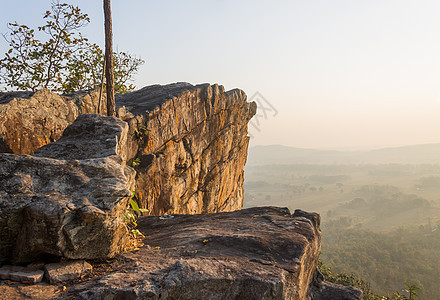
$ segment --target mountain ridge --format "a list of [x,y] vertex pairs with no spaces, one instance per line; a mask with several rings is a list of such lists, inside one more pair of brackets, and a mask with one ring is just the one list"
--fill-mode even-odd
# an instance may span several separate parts
[[421,144],[393,147],[381,148],[369,150],[331,150],[307,148],[294,147],[282,145],[261,145],[250,147],[247,165],[282,164],[370,164],[401,163],[418,164],[423,163],[440,164],[440,143],[433,143],[431,144]]

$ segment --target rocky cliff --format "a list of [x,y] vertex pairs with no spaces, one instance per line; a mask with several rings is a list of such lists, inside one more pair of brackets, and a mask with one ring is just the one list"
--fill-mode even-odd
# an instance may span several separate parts
[[155,215],[178,213],[199,213],[231,211],[241,208],[243,203],[243,169],[246,161],[249,138],[247,134],[247,124],[256,111],[256,103],[247,103],[245,93],[238,89],[226,92],[222,86],[208,84],[197,86],[183,83],[165,86],[152,86],[117,98],[118,106],[125,106],[134,116],[128,120],[130,126],[129,159],[137,160],[136,190],[141,204]]
[[[36,93],[14,93],[0,96],[0,146],[5,153],[0,154],[0,265],[10,262],[24,264],[38,260],[44,262],[27,267],[3,266],[0,270],[1,279],[27,278],[38,283],[46,273],[51,283],[39,283],[30,287],[12,282],[0,281],[0,293],[9,299],[29,297],[35,299],[323,299],[361,299],[362,292],[325,283],[316,268],[320,250],[321,233],[319,215],[298,210],[293,215],[285,208],[256,208],[241,210],[243,199],[243,170],[248,148],[247,123],[256,111],[256,103],[247,103],[245,94],[240,89],[227,92],[219,85],[192,85],[181,83],[165,86],[152,86],[117,98],[118,118],[85,113],[100,111],[96,92],[84,93],[62,97],[44,90]],[[130,190],[136,190],[136,200],[153,214],[163,216],[146,216],[139,219],[139,229],[145,234],[144,245],[133,252],[120,255],[128,235],[125,218],[131,196]],[[67,259],[88,259],[94,266],[91,274],[70,276],[70,266],[78,264],[80,269],[90,271],[93,267],[84,261],[55,264],[44,263]],[[63,278],[78,278],[70,282]]]
[[[174,213],[201,213],[240,210],[243,203],[243,168],[246,161],[249,138],[247,134],[247,123],[256,111],[256,103],[247,103],[245,93],[237,89],[225,93],[223,86],[205,84],[196,86],[186,83],[177,83],[163,86],[156,85],[117,97],[118,116],[129,124],[127,143],[125,147],[124,158],[136,171],[136,181],[135,185],[138,201],[143,208],[149,209],[151,214],[158,215]],[[95,91],[65,96],[59,96],[44,89],[35,93],[21,92],[3,94],[0,98],[0,152],[8,152],[18,154],[32,154],[35,150],[60,138],[64,129],[81,114],[105,112],[105,98],[99,103],[99,93]]]
[[191,299],[243,299],[340,300],[353,300],[362,298],[362,293],[358,290],[326,283],[322,281],[322,276],[316,269],[321,243],[320,218],[318,214],[298,210],[291,214],[287,208],[264,207],[247,209],[228,213],[193,215],[169,215],[165,217],[147,216],[139,219],[139,229],[148,236],[143,240],[145,244],[136,251],[123,254],[111,261],[93,263],[93,271],[80,279],[56,284],[38,283],[32,286],[11,283],[7,284],[0,282],[0,294],[9,299],[30,297],[36,299]]

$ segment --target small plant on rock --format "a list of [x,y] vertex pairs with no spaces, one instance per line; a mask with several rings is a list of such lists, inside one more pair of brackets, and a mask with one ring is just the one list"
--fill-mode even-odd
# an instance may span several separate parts
[[129,161],[129,165],[134,168],[134,167],[138,166],[141,162],[139,158],[134,158],[136,159],[132,159]]
[[146,238],[137,228],[138,224],[137,223],[137,215],[140,214],[149,212],[149,210],[140,208],[139,207],[136,201],[136,191],[131,191],[132,195],[130,199],[130,206],[125,214],[124,214],[128,230],[130,234],[130,238],[128,244],[124,250],[125,251],[130,251],[137,250],[142,244],[142,238]]
[[142,141],[144,137],[147,137],[150,131],[145,127],[146,126],[141,124],[140,126],[139,124],[135,130],[135,134],[137,138],[138,139]]

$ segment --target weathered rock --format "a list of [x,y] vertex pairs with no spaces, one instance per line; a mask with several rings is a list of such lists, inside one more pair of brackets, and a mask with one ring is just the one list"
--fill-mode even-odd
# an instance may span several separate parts
[[[122,254],[115,259],[106,263],[98,263],[90,275],[80,281],[63,283],[67,289],[50,289],[43,283],[33,286],[33,295],[40,295],[47,289],[46,299],[234,299],[307,299],[311,300],[334,299],[362,299],[360,291],[326,283],[316,277],[316,269],[320,248],[321,233],[319,227],[319,215],[298,210],[292,215],[287,208],[261,207],[226,213],[195,215],[171,215],[159,217],[149,216],[139,218],[139,229],[145,233],[144,245],[138,251]],[[0,280],[0,293],[9,299],[23,292],[24,285],[5,286]],[[332,294],[335,298],[327,298]]]
[[136,116],[129,120],[130,130],[128,152],[128,159],[138,159],[136,186],[142,207],[150,210],[151,214],[158,215],[176,213],[190,214],[240,210],[243,203],[243,168],[246,161],[249,138],[247,134],[247,124],[256,111],[256,103],[248,103],[244,92],[237,89],[225,93],[223,86],[205,84],[196,86],[185,83],[178,83],[164,86],[152,86],[118,97],[117,102],[119,106],[124,106]]
[[26,268],[32,270],[44,270],[45,262],[39,261],[41,262],[36,261],[38,262],[33,262],[27,265]]
[[[59,141],[46,146],[38,152],[39,156],[47,155],[55,158],[7,154],[0,155],[0,264],[11,260],[16,263],[29,262],[50,255],[78,259],[107,258],[118,254],[127,232],[125,227],[123,214],[127,207],[130,191],[134,186],[134,170],[126,166],[122,155],[117,155],[124,149],[129,125],[117,118],[94,115],[83,115],[76,120],[71,129],[66,130],[67,136]],[[75,130],[79,128],[92,130],[83,136]],[[90,140],[97,144],[92,147]],[[90,153],[85,153],[87,146]]]
[[313,300],[332,300],[336,299],[341,300],[357,300],[362,299],[362,291],[358,289],[351,287],[339,285],[327,282],[323,282],[316,296]]
[[0,268],[0,279],[20,282],[33,283],[37,283],[42,281],[44,274],[43,270],[34,270],[24,267],[6,265]]
[[63,97],[51,92],[47,88],[34,93],[28,92],[16,92],[3,94],[0,99],[0,153],[31,154],[37,149],[60,138],[64,129],[74,121],[80,113],[94,113],[98,110],[92,108],[97,105],[99,92],[95,91],[88,93],[75,94],[70,97]]
[[64,297],[72,296],[81,299],[306,299],[309,287],[315,271],[320,250],[320,241],[319,216],[315,214],[297,217],[285,208],[264,207],[266,208],[254,208],[228,213],[197,215],[175,215],[171,217],[142,217],[139,221],[139,228],[148,236],[144,241],[147,245],[136,252],[123,254],[123,262],[107,275],[84,283],[68,287]]
[[62,136],[57,142],[46,145],[36,150],[34,156],[44,157],[69,160],[82,160],[107,157],[118,155],[122,158],[122,162],[126,162],[128,126],[127,123],[113,117],[103,117],[97,114],[80,115],[73,124],[66,128]]
[[54,263],[45,265],[45,269],[46,275],[48,279],[51,284],[56,284],[77,279],[81,278],[83,276],[92,271],[92,266],[84,260],[77,261],[68,261],[60,263]]
[[358,289],[353,287],[340,285],[324,281],[324,277],[322,273],[317,269],[316,270],[311,285],[310,285],[308,294],[312,300],[331,300],[335,299],[342,300],[363,300],[363,292]]
[[104,115],[107,115],[107,103],[106,94],[104,90],[101,96],[103,98],[99,100],[100,92],[99,88],[94,90],[81,91],[70,94],[62,95],[68,100],[72,99],[79,111],[79,114],[92,114],[96,113]]
[[[130,124],[129,135],[125,151],[120,151],[119,155],[126,153],[127,159],[136,160],[140,162],[137,168],[136,186],[141,206],[150,210],[151,214],[158,215],[174,213],[204,213],[236,210],[241,208],[243,203],[243,168],[246,161],[249,138],[247,134],[247,123],[256,111],[256,103],[247,103],[245,93],[237,89],[225,93],[223,86],[206,84],[196,86],[186,83],[178,83],[163,86],[157,85],[144,88],[138,91],[118,96],[116,100],[118,116]],[[98,110],[99,91],[62,96],[43,90],[36,93],[7,93],[0,98],[0,152],[12,152],[18,154],[31,154],[38,148],[60,138],[62,132],[79,114],[100,112],[105,113],[105,96]],[[43,155],[54,156],[48,152],[57,151],[54,146]],[[92,142],[82,147],[86,149]]]
[[55,299],[59,294],[62,290],[62,288],[44,283],[39,283],[34,285],[10,284],[7,285],[1,282],[0,283],[0,299],[9,300],[20,300],[25,299],[40,300]]

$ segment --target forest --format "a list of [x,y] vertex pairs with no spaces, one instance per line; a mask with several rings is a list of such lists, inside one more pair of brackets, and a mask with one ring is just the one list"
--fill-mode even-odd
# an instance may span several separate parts
[[306,163],[302,164],[273,164],[259,165],[251,161],[245,168],[245,207],[264,205],[286,206],[291,210],[300,209],[321,213],[322,246],[321,257],[322,262],[335,273],[352,274],[368,283],[376,295],[391,295],[397,291],[404,294],[405,283],[419,287],[419,299],[437,299],[440,295],[438,280],[440,273],[440,164],[393,162],[395,163],[335,163],[333,159],[327,162],[323,158],[319,164]]

